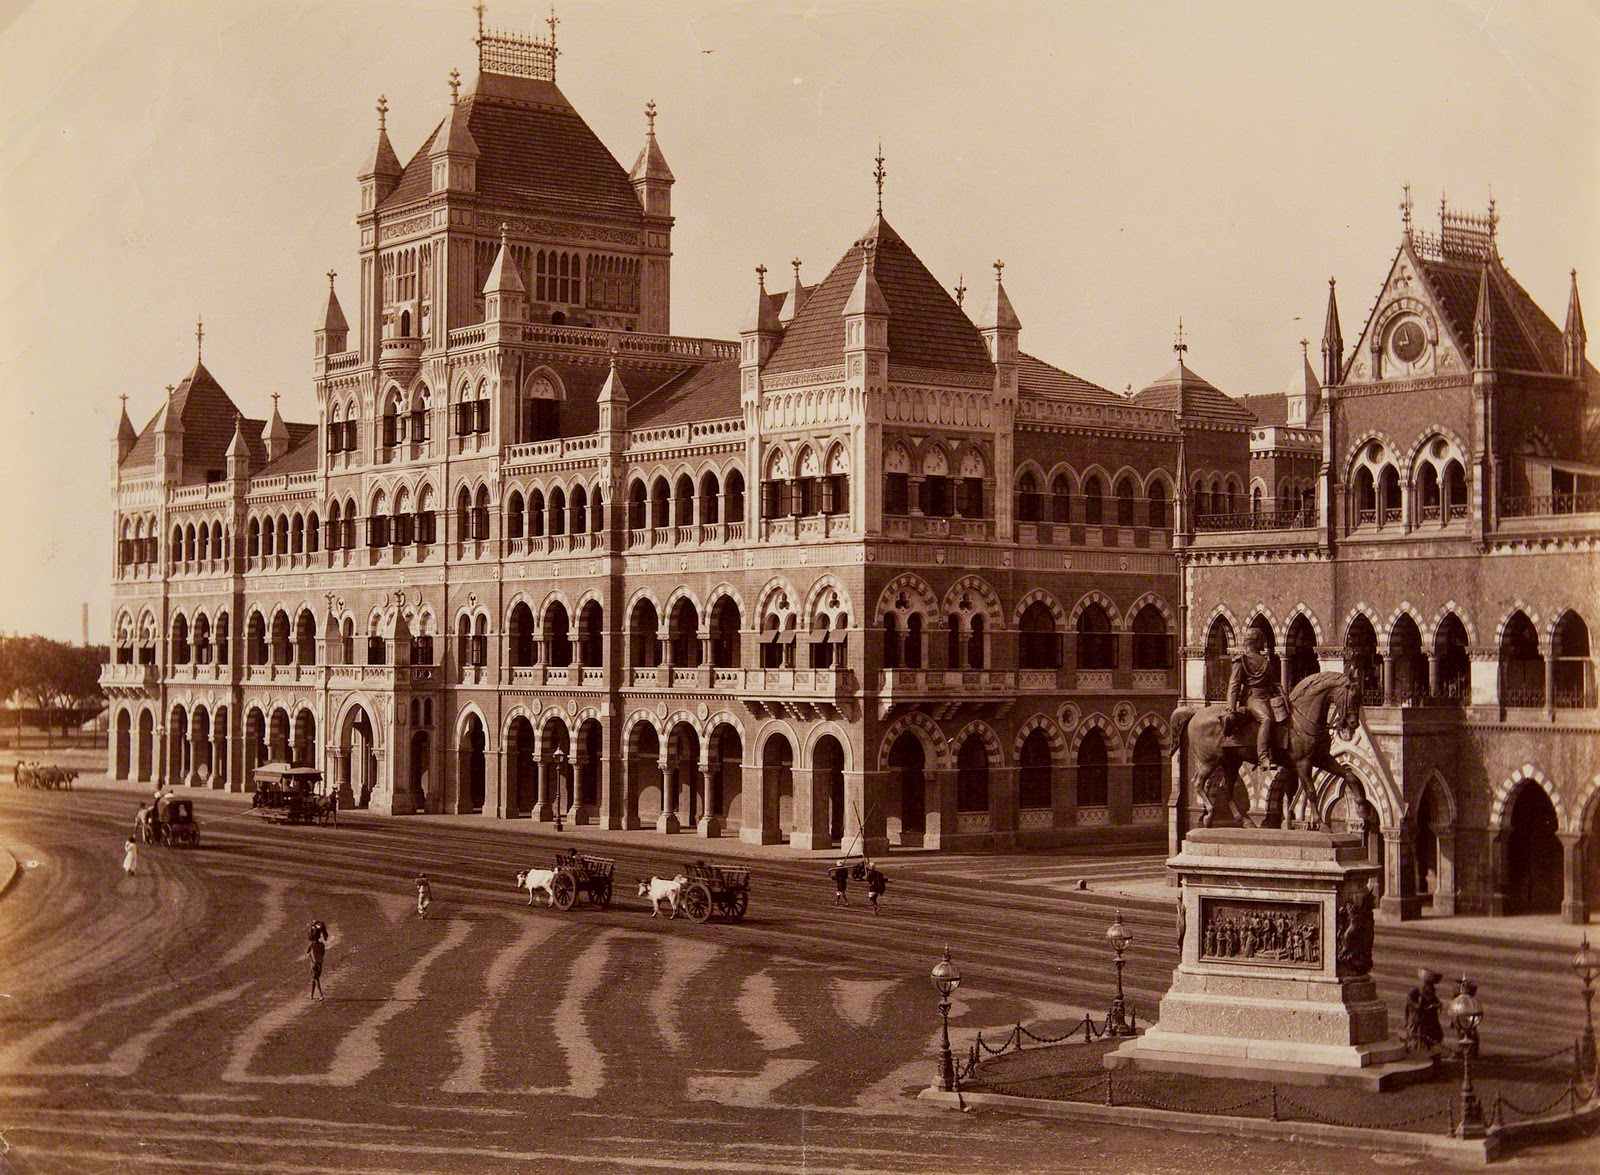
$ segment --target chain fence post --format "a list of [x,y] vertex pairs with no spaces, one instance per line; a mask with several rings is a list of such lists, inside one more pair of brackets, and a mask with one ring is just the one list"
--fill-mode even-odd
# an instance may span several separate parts
[[1271,1087],[1271,1119],[1274,1123],[1280,1121],[1279,1113],[1278,1092],[1275,1082]]
[[1109,1107],[1114,1106],[1113,1077],[1113,1070],[1107,1069],[1105,1072],[1106,1076],[1105,1105]]

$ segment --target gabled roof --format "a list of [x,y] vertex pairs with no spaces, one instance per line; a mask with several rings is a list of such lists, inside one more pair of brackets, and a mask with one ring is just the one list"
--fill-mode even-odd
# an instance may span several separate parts
[[1491,300],[1489,309],[1493,319],[1493,352],[1495,368],[1560,373],[1562,333],[1496,257],[1486,263],[1467,259],[1418,257],[1418,265],[1469,362],[1473,353],[1474,324],[1477,313],[1481,280],[1487,270]]
[[1020,395],[1057,399],[1068,399],[1080,402],[1126,405],[1125,398],[1024,352],[1018,356],[1018,381]]
[[[173,390],[163,407],[144,428],[122,464],[125,469],[152,465],[155,458],[155,437],[164,418],[173,417],[182,425],[184,464],[188,469],[223,468],[239,410],[203,364],[197,362],[196,366]],[[256,460],[264,454],[260,433],[265,421],[247,422],[247,441]]]
[[1134,395],[1133,402],[1138,406],[1165,410],[1187,416],[1204,416],[1232,421],[1247,425],[1254,422],[1254,418],[1247,408],[1237,400],[1225,394],[1186,366],[1180,358],[1179,363],[1159,379]]
[[1257,395],[1246,395],[1240,398],[1240,402],[1252,415],[1258,424],[1265,426],[1286,426],[1288,421],[1287,402],[1289,396],[1285,393],[1270,393]]
[[895,230],[878,215],[864,236],[850,247],[801,306],[764,370],[772,374],[835,365],[841,362],[844,348],[844,308],[862,271],[864,250],[873,249],[872,275],[888,307],[889,363],[944,371],[993,374],[984,339],[942,284],[936,280]]
[[643,394],[633,393],[628,415],[629,429],[664,427],[697,420],[724,419],[741,416],[739,362],[734,359],[710,363],[684,373]]
[[[554,82],[480,73],[473,93],[459,100],[452,117],[465,125],[479,152],[476,168],[476,193],[484,205],[536,207],[545,213],[637,221],[643,213],[626,171],[592,131]],[[443,120],[408,162],[394,191],[379,207],[394,208],[428,196],[432,189],[429,155],[444,124]]]

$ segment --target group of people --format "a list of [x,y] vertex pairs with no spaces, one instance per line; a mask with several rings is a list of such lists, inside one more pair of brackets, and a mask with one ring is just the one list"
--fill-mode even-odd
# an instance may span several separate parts
[[1320,944],[1316,925],[1312,922],[1302,922],[1285,913],[1254,912],[1238,915],[1223,915],[1209,920],[1205,927],[1204,954],[1209,957],[1266,959],[1317,964],[1321,961]]
[[[1441,1019],[1443,1003],[1435,987],[1443,977],[1437,972],[1424,968],[1417,972],[1419,984],[1408,993],[1405,1010],[1405,1041],[1412,1050],[1427,1052],[1439,1050],[1443,1047],[1444,1029]],[[1477,1057],[1479,1044],[1476,1026],[1457,1024],[1458,1048]],[[1457,983],[1457,995],[1476,996],[1476,984],[1464,977]]]
[[880,911],[880,900],[886,890],[887,880],[883,872],[877,868],[871,859],[864,858],[852,864],[845,858],[840,858],[828,872],[835,885],[835,905],[848,906],[850,902],[848,895],[848,882],[852,879],[864,881],[868,900],[874,914]]

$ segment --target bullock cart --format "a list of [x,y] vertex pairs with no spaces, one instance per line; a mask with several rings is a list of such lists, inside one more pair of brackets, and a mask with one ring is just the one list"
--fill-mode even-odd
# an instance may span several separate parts
[[684,887],[680,901],[681,910],[697,923],[705,923],[714,910],[735,922],[742,920],[748,907],[750,872],[748,868],[709,864],[703,861],[695,861],[686,866],[684,872],[688,880]]
[[555,875],[551,882],[552,903],[563,911],[571,910],[580,895],[586,896],[591,903],[604,910],[611,904],[615,859],[584,854],[572,850],[556,854]]

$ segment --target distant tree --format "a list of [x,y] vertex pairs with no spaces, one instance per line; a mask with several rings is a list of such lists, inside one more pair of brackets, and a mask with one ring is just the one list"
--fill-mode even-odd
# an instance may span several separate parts
[[[81,647],[39,636],[7,638],[0,661],[0,688],[9,685],[10,694],[38,713],[49,743],[53,745],[53,727],[59,723],[65,735],[79,714],[96,706],[103,698],[98,678],[106,650],[102,647]],[[18,709],[19,740],[23,713]]]

